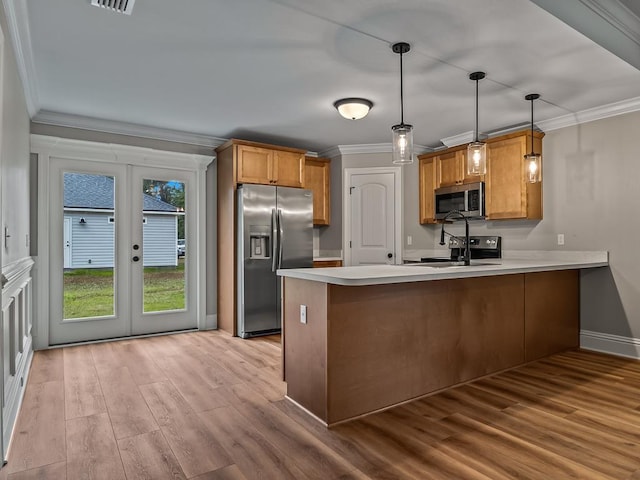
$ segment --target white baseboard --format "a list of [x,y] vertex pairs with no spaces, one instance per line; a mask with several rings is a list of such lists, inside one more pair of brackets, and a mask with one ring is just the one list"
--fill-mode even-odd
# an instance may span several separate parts
[[200,330],[211,330],[216,329],[218,328],[217,319],[217,314],[207,314],[205,318],[205,323],[202,329]]
[[580,347],[587,350],[591,350],[631,358],[640,360],[640,339],[596,332],[584,330],[580,331]]

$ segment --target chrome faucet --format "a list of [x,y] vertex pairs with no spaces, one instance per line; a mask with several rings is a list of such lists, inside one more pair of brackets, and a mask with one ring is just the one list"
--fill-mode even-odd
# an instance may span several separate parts
[[465,248],[463,257],[464,265],[469,267],[471,258],[470,242],[469,223],[467,217],[462,214],[459,210],[452,210],[447,213],[442,219],[441,236],[440,241],[440,245],[445,245],[444,236],[446,232],[448,235],[453,236],[444,230],[444,224],[447,219],[451,216],[456,216],[460,219],[463,219],[465,222],[465,237],[464,242]]

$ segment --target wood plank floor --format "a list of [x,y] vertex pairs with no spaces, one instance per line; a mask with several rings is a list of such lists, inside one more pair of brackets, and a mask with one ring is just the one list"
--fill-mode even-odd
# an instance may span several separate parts
[[589,479],[640,479],[640,362],[584,351],[570,351],[422,399],[328,430],[284,399],[285,384],[280,381],[281,353],[278,336],[243,341],[220,332],[196,332],[36,352],[7,464],[0,472],[0,479],[192,479],[207,480],[279,479]]

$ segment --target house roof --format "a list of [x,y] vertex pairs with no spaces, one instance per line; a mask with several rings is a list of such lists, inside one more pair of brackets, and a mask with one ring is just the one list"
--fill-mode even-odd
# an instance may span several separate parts
[[[114,210],[114,181],[113,177],[102,175],[74,173],[64,173],[64,208],[78,208]],[[150,195],[143,193],[143,211],[177,212],[178,208],[168,203],[158,199]]]

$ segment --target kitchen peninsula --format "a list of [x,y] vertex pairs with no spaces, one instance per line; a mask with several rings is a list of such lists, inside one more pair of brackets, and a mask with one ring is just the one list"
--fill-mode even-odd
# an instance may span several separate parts
[[389,265],[283,270],[277,272],[283,277],[283,364],[288,397],[329,426],[549,355],[579,345],[579,269],[608,265],[607,252],[529,252],[520,256],[507,255],[501,261],[483,265],[438,267],[415,265]]

